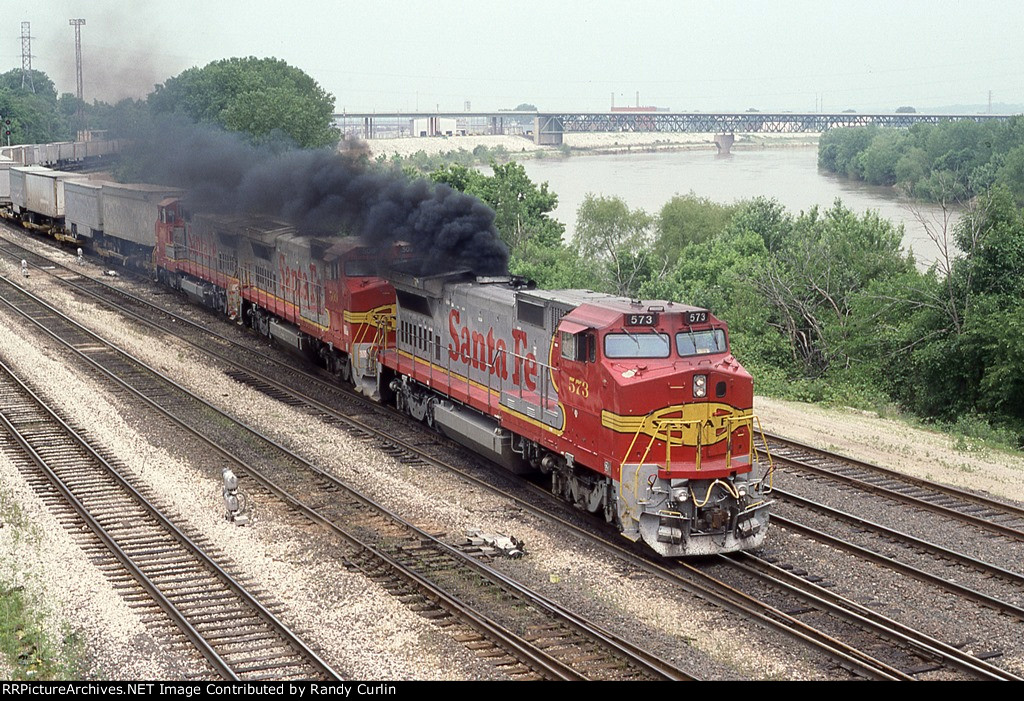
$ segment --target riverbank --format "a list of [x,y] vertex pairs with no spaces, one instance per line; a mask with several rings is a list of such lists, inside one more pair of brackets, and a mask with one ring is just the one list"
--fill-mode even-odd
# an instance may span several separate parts
[[[596,133],[565,134],[563,146],[542,146],[535,144],[531,138],[509,135],[483,135],[386,138],[364,140],[372,158],[398,156],[406,159],[420,152],[428,156],[463,151],[471,153],[480,146],[491,151],[506,152],[509,158],[538,158],[629,153],[648,153],[662,151],[716,151],[713,133],[644,133],[610,132]],[[774,148],[816,147],[821,134],[813,133],[792,134],[738,134],[732,150],[744,150]]]

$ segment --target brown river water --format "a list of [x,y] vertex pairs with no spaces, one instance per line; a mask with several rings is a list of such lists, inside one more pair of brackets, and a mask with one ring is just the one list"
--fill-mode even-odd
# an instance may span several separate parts
[[[535,183],[547,182],[560,199],[553,216],[566,225],[566,240],[571,239],[575,227],[576,211],[587,194],[621,197],[632,209],[641,208],[654,215],[675,195],[691,193],[718,202],[727,203],[762,196],[776,199],[794,215],[816,205],[827,210],[837,198],[859,215],[870,209],[904,229],[903,244],[905,250],[912,250],[920,268],[927,268],[939,254],[939,249],[928,234],[928,228],[941,231],[942,209],[936,206],[910,202],[900,197],[890,188],[869,186],[818,170],[816,146],[738,150],[727,156],[719,156],[712,150],[698,150],[578,156],[523,160],[523,167]],[[921,216],[930,223],[927,228],[922,222]]]

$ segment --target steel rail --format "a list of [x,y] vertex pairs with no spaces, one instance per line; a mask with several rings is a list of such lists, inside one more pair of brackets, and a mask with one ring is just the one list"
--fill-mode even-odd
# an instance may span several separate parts
[[[798,458],[785,456],[773,451],[772,455],[777,469],[784,464],[790,464],[801,470],[855,487],[859,489],[959,520],[985,530],[992,531],[1011,538],[1024,541],[1024,531],[944,505],[931,502],[926,499],[910,495],[849,475],[840,474],[832,470],[817,466]],[[983,503],[989,508],[998,509],[1017,517],[1017,507],[999,502],[917,478],[907,477],[893,471],[850,459],[856,468],[873,470],[889,479],[900,480],[918,487],[965,500]],[[847,458],[808,446],[803,448],[821,457],[846,463]],[[769,440],[779,440],[774,436]]]

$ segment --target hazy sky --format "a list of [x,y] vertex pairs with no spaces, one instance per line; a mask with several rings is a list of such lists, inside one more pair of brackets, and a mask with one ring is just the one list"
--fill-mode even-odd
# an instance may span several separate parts
[[305,71],[336,97],[337,111],[440,109],[461,111],[468,100],[475,111],[509,108],[526,101],[544,109],[608,110],[614,92],[616,105],[640,103],[685,111],[772,109],[799,111],[890,110],[910,104],[919,110],[957,104],[997,103],[1024,104],[1024,4],[1015,0],[762,0],[632,0],[520,0],[500,3],[460,0],[331,2],[324,0],[1,0],[0,5],[0,71],[21,67],[21,21],[31,21],[33,67],[49,74],[60,92],[75,91],[73,17],[87,20],[82,32],[86,100],[144,96],[157,84],[190,67],[233,56],[278,57]]

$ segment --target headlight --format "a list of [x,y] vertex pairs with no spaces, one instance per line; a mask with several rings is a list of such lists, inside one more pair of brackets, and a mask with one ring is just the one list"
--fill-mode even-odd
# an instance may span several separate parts
[[698,398],[706,396],[707,388],[707,379],[706,375],[695,375],[693,379],[693,396]]

